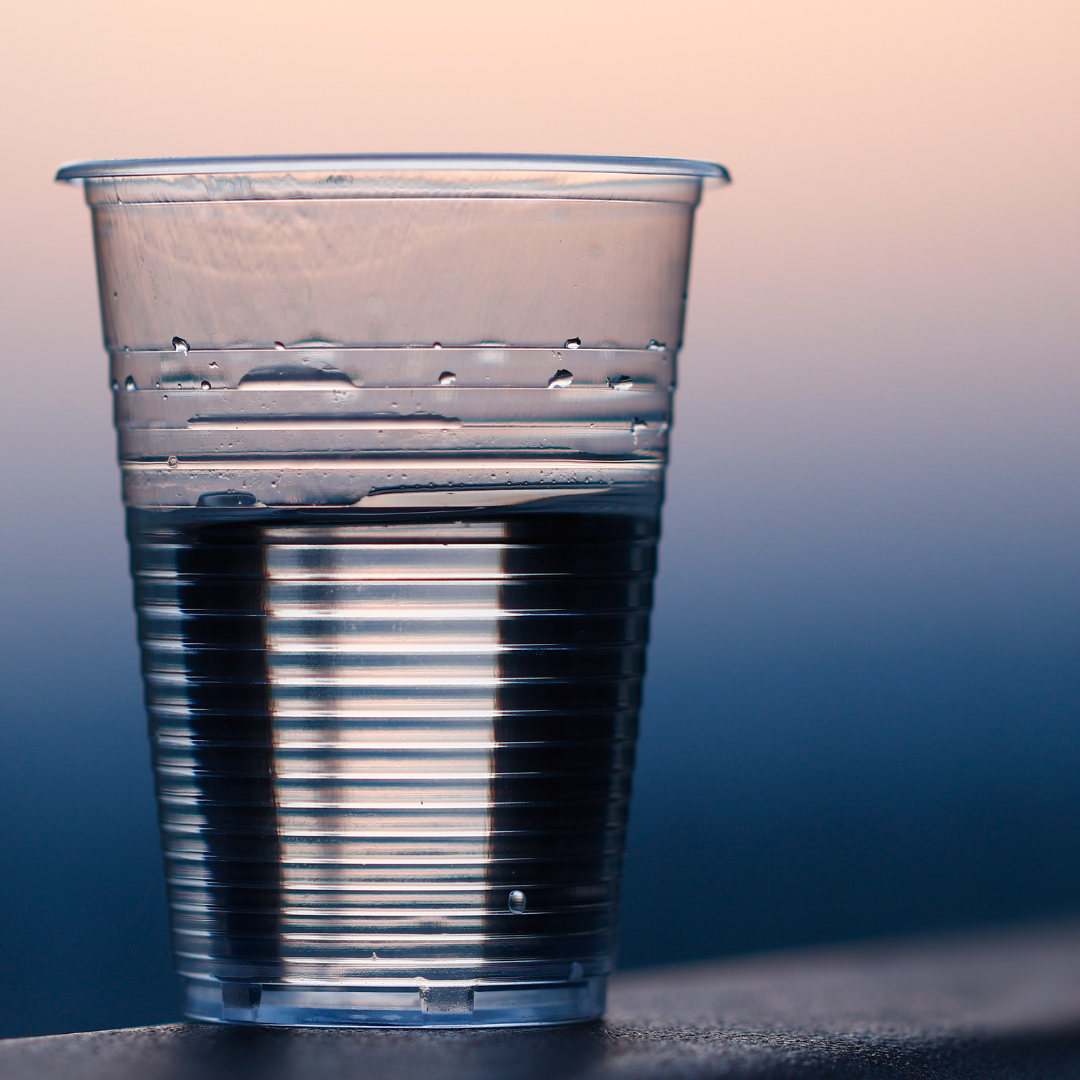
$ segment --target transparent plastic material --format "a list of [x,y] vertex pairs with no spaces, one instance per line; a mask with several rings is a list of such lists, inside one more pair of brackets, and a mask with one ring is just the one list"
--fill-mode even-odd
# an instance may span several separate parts
[[91,163],[62,170],[61,179],[83,180],[93,215],[177,968],[188,984],[188,1014],[200,1020],[269,1024],[470,1026],[566,1022],[599,1016],[614,956],[618,888],[692,220],[703,180],[726,175],[702,163],[611,159],[437,157]]

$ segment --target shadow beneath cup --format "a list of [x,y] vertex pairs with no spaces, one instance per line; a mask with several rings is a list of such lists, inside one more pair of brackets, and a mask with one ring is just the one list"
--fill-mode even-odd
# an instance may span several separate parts
[[[114,1080],[149,1076],[180,1080],[341,1080],[412,1080],[424,1077],[451,1080],[547,1080],[595,1073],[609,1040],[600,1021],[540,1029],[520,1028],[459,1030],[348,1029],[182,1026],[144,1030],[131,1036],[141,1036],[154,1061],[147,1061],[142,1054],[123,1054],[115,1063]],[[142,1069],[135,1063],[136,1057],[142,1059]]]

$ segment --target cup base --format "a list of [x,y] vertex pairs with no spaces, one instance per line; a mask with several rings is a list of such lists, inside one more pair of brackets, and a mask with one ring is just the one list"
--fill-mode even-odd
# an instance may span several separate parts
[[426,983],[418,986],[334,987],[188,980],[185,1013],[190,1019],[202,1022],[311,1027],[418,1027],[435,1028],[533,1026],[578,1022],[599,1018],[605,1009],[607,976],[594,976],[567,983],[482,985]]

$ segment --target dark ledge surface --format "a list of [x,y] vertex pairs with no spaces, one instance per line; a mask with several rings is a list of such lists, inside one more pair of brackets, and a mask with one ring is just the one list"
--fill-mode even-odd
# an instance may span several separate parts
[[1080,923],[988,933],[825,948],[626,973],[613,981],[608,1015],[604,1023],[543,1030],[432,1031],[236,1028],[178,1025],[0,1041],[0,1076],[5,1080],[400,1080],[675,1080],[682,1078],[1009,1078],[1080,1078]]

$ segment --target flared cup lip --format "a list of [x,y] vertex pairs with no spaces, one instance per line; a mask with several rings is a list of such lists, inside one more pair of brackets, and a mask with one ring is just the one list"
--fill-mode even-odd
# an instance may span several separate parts
[[507,171],[596,173],[695,178],[724,184],[730,182],[730,175],[723,165],[690,159],[575,155],[507,154],[440,154],[341,154],[93,160],[66,164],[59,169],[55,180],[71,182],[109,178],[196,175],[218,175],[339,170],[352,172],[461,171],[502,172]]

